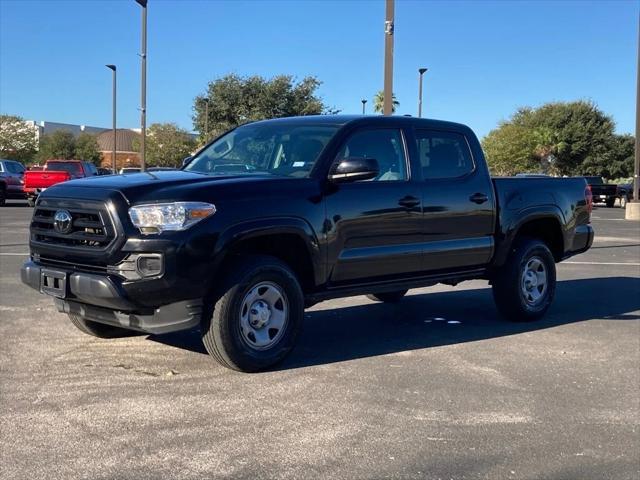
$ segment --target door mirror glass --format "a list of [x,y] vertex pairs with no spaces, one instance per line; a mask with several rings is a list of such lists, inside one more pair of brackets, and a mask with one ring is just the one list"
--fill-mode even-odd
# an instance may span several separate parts
[[377,160],[372,158],[353,157],[344,158],[334,163],[329,174],[329,180],[335,183],[342,183],[375,179],[379,173],[379,166]]

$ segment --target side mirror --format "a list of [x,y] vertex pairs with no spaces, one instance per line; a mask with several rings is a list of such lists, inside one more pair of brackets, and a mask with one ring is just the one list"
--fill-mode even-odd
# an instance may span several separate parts
[[182,168],[186,167],[190,162],[192,159],[192,157],[190,156],[186,157],[182,160]]
[[365,180],[369,180],[377,177],[379,173],[379,166],[377,160],[370,158],[351,157],[342,159],[333,164],[328,177],[331,182],[338,183],[344,183]]

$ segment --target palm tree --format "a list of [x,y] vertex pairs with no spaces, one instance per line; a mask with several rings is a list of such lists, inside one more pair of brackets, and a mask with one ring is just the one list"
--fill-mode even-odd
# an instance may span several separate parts
[[[379,113],[383,113],[384,99],[384,91],[379,91],[374,97],[374,112]],[[396,107],[400,105],[396,99],[395,94],[392,94],[392,113],[395,113]]]

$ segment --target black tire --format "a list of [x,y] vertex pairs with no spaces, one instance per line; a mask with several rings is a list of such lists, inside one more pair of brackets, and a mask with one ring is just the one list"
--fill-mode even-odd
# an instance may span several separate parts
[[626,195],[626,194],[620,197],[620,207],[624,209],[626,208],[626,204],[628,203],[628,199]]
[[382,302],[387,303],[399,303],[409,290],[405,290],[401,290],[392,292],[379,293],[373,294],[368,294],[367,296],[370,300]]
[[5,185],[0,185],[0,206],[4,206],[6,202],[6,190],[4,186]]
[[[209,312],[203,316],[202,329],[202,341],[209,354],[222,365],[231,369],[244,372],[254,372],[264,370],[276,364],[286,357],[293,348],[304,318],[304,296],[296,276],[286,264],[274,257],[253,255],[239,258],[227,269],[229,275],[218,291],[214,293]],[[241,318],[254,313],[253,303],[248,314],[246,302],[252,292],[260,292],[260,285],[266,283],[274,286],[281,295],[280,305],[285,317],[283,327],[275,332],[271,329],[263,330],[269,336],[268,341],[274,343],[260,348],[256,345],[252,345],[251,334],[256,333],[269,324],[256,328],[243,328]],[[268,309],[269,322],[276,306],[271,305]],[[257,342],[255,334],[252,341]]]
[[137,332],[123,328],[108,325],[84,319],[84,318],[74,314],[68,314],[72,324],[84,333],[92,336],[105,339],[126,337],[127,336],[133,336],[138,334]]
[[607,198],[606,201],[606,207],[609,208],[613,208],[615,203],[615,197],[613,198]]
[[35,207],[36,202],[36,198],[34,197],[28,197],[27,199],[27,203],[29,207]]
[[[556,278],[555,261],[552,254],[546,244],[536,239],[523,238],[517,241],[510,254],[505,264],[495,275],[492,279],[493,294],[496,306],[499,311],[506,319],[516,322],[524,322],[537,320],[546,313],[552,302],[555,294]],[[530,270],[527,266],[536,265],[532,259],[540,260],[545,278],[545,287],[541,293],[536,275],[536,286],[532,288],[532,283],[525,283],[525,271]],[[532,294],[536,290],[540,296],[532,302]],[[532,291],[527,291],[527,287],[531,287]]]

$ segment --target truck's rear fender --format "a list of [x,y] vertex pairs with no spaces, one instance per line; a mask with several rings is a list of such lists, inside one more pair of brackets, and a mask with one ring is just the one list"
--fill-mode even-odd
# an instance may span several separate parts
[[[272,255],[286,262],[297,275],[305,291],[309,291],[323,282],[325,266],[319,241],[311,225],[303,219],[296,217],[274,217],[270,218],[257,219],[233,225],[219,235],[214,251],[214,273],[223,272],[225,268],[236,255],[243,254],[255,254]],[[214,274],[213,282],[219,275]]]
[[543,205],[519,210],[504,210],[500,212],[498,227],[496,234],[496,251],[493,262],[494,268],[504,265],[515,242],[520,237],[525,236],[539,239],[544,241],[551,251],[556,261],[560,261],[564,256],[564,252],[568,249],[567,240],[567,228],[564,216],[560,208],[554,205]]

